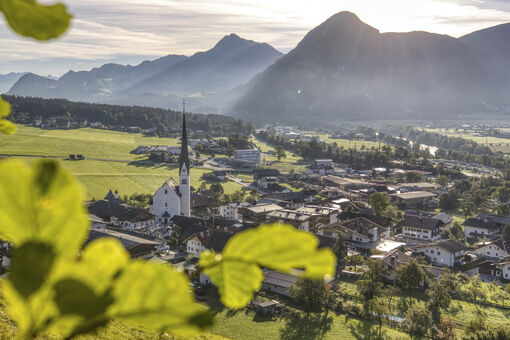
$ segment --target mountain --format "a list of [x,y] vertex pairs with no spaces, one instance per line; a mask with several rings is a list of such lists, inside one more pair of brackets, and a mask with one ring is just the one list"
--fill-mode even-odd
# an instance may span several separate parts
[[28,74],[20,78],[10,89],[9,94],[25,96],[33,96],[45,98],[62,98],[81,101],[103,102],[108,100],[117,93],[148,77],[149,77],[187,58],[186,56],[178,55],[170,55],[151,61],[145,61],[136,66],[113,64],[107,64],[89,71],[82,71],[78,72],[70,71],[65,74],[56,80],[49,79],[32,74]]
[[262,71],[283,55],[268,44],[243,39],[233,33],[221,39],[212,49],[189,56],[171,55],[151,61],[146,61],[136,66],[127,66],[116,64],[107,64],[89,71],[76,72],[70,71],[55,81],[31,74],[24,76],[10,89],[9,95],[34,96],[45,98],[62,98],[70,100],[111,104],[152,106],[179,109],[183,96],[189,97],[189,109],[207,109],[209,113],[222,112],[232,100],[237,99],[235,88],[247,82],[256,74]]
[[460,38],[461,41],[465,42],[503,58],[510,60],[510,22],[505,24],[499,25],[471,33]]
[[12,73],[4,74],[0,74],[0,93],[4,93],[8,91],[19,79],[19,78],[25,74],[26,73],[18,73],[10,72]]
[[490,109],[505,110],[510,103],[510,98],[506,94],[510,87],[510,66],[502,59],[453,37],[423,32],[395,33],[381,33],[376,29],[362,22],[354,13],[340,12],[309,32],[295,48],[249,82],[245,93],[233,107],[232,114],[256,121],[308,121],[323,122],[346,119],[380,119],[453,118],[465,114],[483,112]]
[[160,93],[158,94],[197,92],[219,92],[229,90],[248,81],[257,73],[263,70],[283,55],[266,43],[259,43],[241,38],[234,34],[223,37],[212,49],[205,52],[200,52],[133,86],[128,92],[133,93]]

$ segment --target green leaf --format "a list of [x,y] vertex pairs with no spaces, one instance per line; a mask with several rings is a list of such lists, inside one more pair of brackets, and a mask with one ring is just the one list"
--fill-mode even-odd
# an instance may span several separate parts
[[174,333],[184,334],[202,329],[212,324],[212,317],[205,307],[196,302],[189,286],[189,281],[185,275],[169,266],[139,261],[133,261],[124,269],[114,284],[112,293],[115,301],[106,314],[113,319],[119,319],[145,325],[159,331],[168,330]]
[[1,98],[0,99],[0,118],[2,118],[7,117],[10,113],[11,109],[10,104]]
[[48,40],[58,37],[66,31],[70,24],[71,16],[67,11],[65,5],[61,4],[49,5],[42,5],[33,0],[0,0],[0,11],[2,11],[8,23],[13,30],[20,35],[33,38],[39,40]]
[[87,236],[89,223],[83,204],[83,197],[81,188],[69,174],[57,162],[45,160],[38,162],[35,166],[28,168],[21,162],[8,160],[0,163],[0,226],[0,238],[18,245],[28,241],[39,241],[53,244],[55,253],[66,256],[76,256]]
[[14,250],[13,256],[10,268],[9,279],[21,295],[26,298],[30,296],[40,288],[46,280],[52,268],[55,258],[52,246],[47,244],[34,242],[29,242]]
[[[263,273],[257,264],[234,261],[222,261],[207,269],[206,272],[212,281],[217,285],[222,303],[231,308],[241,308],[247,305],[251,299],[254,292],[260,289],[263,278]],[[214,252],[207,252],[200,260],[202,264],[207,262],[211,263],[215,262],[215,257],[219,255]]]
[[13,123],[7,120],[1,119],[2,118],[6,117],[10,114],[11,108],[9,103],[0,98],[0,129],[0,133],[13,134],[16,130],[16,125]]
[[99,296],[89,287],[85,284],[77,280],[71,279],[66,279],[55,283],[55,289],[56,295],[55,300],[61,314],[74,314],[88,319],[96,317],[105,313],[106,309],[113,301],[112,297],[107,293]]
[[[221,297],[223,303],[230,308],[240,308],[246,305],[252,297],[254,292],[259,289],[263,279],[260,270],[256,271],[252,265],[274,269],[278,271],[311,279],[324,279],[334,276],[336,259],[330,249],[318,249],[318,239],[312,234],[297,230],[289,225],[273,224],[242,232],[232,237],[225,247],[221,255],[210,252],[204,252],[200,258],[199,265],[218,287],[219,291],[225,293]],[[241,279],[244,284],[240,286],[235,282]],[[239,265],[240,262],[247,265]]]

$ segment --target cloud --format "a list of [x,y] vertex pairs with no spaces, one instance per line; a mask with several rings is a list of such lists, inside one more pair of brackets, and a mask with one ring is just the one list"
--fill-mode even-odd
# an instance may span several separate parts
[[4,26],[0,28],[0,41],[2,48],[0,59],[0,72],[17,71],[31,71],[43,74],[61,74],[69,69],[86,69],[108,62],[135,63],[169,54],[190,54],[211,48],[223,36],[230,33],[236,33],[248,39],[267,42],[284,52],[292,49],[308,31],[338,11],[349,10],[358,14],[362,20],[383,31],[426,30],[458,36],[474,30],[508,21],[510,6],[503,1],[491,0],[486,1],[468,0],[317,0],[313,1],[303,0],[211,0],[207,1],[189,0],[65,0],[74,16],[73,26],[64,37],[50,43],[39,43],[19,38]]

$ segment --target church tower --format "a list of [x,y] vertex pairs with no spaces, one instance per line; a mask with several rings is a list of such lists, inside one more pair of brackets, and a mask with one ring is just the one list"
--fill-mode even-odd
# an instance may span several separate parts
[[181,152],[179,160],[179,191],[181,195],[181,214],[185,216],[189,217],[191,212],[190,191],[190,166],[188,150],[188,143],[186,126],[185,113],[185,102],[183,99],[183,122],[182,126],[181,147]]

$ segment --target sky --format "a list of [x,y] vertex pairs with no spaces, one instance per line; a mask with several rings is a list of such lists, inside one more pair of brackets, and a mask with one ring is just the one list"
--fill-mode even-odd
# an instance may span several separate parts
[[[111,62],[134,65],[146,60],[170,54],[181,54],[188,55],[211,48],[225,35],[235,33],[244,38],[268,43],[283,52],[291,51],[309,30],[318,25],[335,13],[346,10],[356,13],[361,20],[383,32],[401,32],[421,30],[458,37],[476,30],[510,21],[510,0],[250,0],[77,0],[63,0],[74,17],[72,26],[63,37],[45,44],[16,36],[5,24],[0,26],[0,73],[17,72],[32,72],[43,75],[59,76],[70,70],[87,70]],[[47,4],[53,1],[43,0]]]

